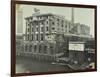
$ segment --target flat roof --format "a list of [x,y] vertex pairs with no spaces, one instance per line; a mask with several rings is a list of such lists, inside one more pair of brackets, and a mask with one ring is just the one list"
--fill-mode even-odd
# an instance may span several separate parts
[[64,16],[55,14],[49,13],[43,14],[39,13],[41,14],[34,14],[31,16],[25,18],[25,19],[32,18],[34,16],[56,16],[62,18],[64,18]]

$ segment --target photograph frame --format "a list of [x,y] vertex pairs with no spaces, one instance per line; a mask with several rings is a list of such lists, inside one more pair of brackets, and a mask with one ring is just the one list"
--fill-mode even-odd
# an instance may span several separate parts
[[[68,73],[73,73],[88,72],[97,71],[97,6],[95,5],[89,5],[75,4],[56,3],[43,2],[39,2],[27,1],[11,1],[11,75],[12,77],[17,76],[26,76],[37,75],[52,74]],[[95,43],[95,48],[94,46],[95,50],[95,69],[82,70],[78,70],[69,72],[61,71],[45,72],[31,73],[16,73],[16,4],[20,4],[33,5],[38,5],[49,6],[53,6],[66,7],[70,7],[85,8],[93,8],[94,10],[94,34],[95,38],[94,36],[95,41],[94,39]]]

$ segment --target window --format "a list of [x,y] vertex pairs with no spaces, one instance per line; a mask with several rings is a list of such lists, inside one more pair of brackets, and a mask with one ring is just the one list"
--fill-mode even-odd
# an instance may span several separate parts
[[59,22],[59,19],[56,20]]
[[55,30],[54,26],[53,28],[52,26],[52,30]]
[[33,33],[32,36],[32,41],[34,37],[33,38]]
[[63,19],[62,21],[62,25],[64,23]]
[[37,47],[38,46],[34,45],[34,52],[36,52]]
[[38,21],[34,21],[34,25],[38,25]]
[[48,20],[47,23],[48,25]]
[[42,20],[41,25],[44,25],[44,22]]
[[39,30],[38,26],[36,29],[37,33]]
[[32,45],[30,45],[29,48],[29,52],[32,52]]
[[47,32],[49,30],[47,26],[46,29]]
[[27,40],[29,40],[29,34],[27,34]]
[[62,26],[63,28],[63,24],[62,22]]
[[41,28],[41,32],[43,32],[44,28],[42,26]]
[[39,54],[40,52],[42,48],[42,47],[43,46],[39,45]]
[[57,24],[59,27],[59,19],[57,19]]
[[37,19],[39,19],[39,16],[37,16]]
[[29,28],[27,28],[27,29],[29,33]]
[[47,46],[44,46],[44,52],[48,51],[47,50]]
[[38,34],[36,34],[36,39],[38,42]]
[[41,41],[43,41],[43,34],[41,34]]
[[67,28],[67,24],[65,27]]
[[42,46],[41,48],[41,44],[39,47],[39,50],[41,50]]
[[47,46],[44,46],[44,52],[46,55],[47,51]]
[[44,17],[47,19],[48,19],[48,16]]
[[52,25],[54,25],[54,22],[52,22]]
[[53,54],[53,48],[54,47],[50,46],[51,54]]

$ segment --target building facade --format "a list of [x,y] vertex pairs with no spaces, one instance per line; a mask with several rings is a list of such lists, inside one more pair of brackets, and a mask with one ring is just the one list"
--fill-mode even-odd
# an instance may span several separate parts
[[[37,58],[41,59],[41,58],[45,59],[56,60],[57,56],[57,54],[63,53],[63,52],[68,50],[68,42],[71,41],[83,41],[87,39],[87,38],[91,38],[90,33],[90,27],[89,27],[86,25],[78,23],[74,23],[70,21],[66,20],[64,16],[57,15],[49,13],[50,14],[44,14],[36,13],[31,16],[25,18],[26,22],[26,28],[25,33],[23,37],[24,38],[23,47],[22,47],[23,49],[22,54],[23,52],[29,54],[30,54],[35,58],[39,57]],[[46,57],[48,58],[45,58]]]

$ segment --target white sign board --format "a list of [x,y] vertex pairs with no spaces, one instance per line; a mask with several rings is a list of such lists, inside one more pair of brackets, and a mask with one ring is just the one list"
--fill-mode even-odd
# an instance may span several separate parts
[[81,43],[77,44],[79,43],[74,44],[76,43],[69,43],[69,50],[82,51],[84,51],[84,44],[79,44]]

